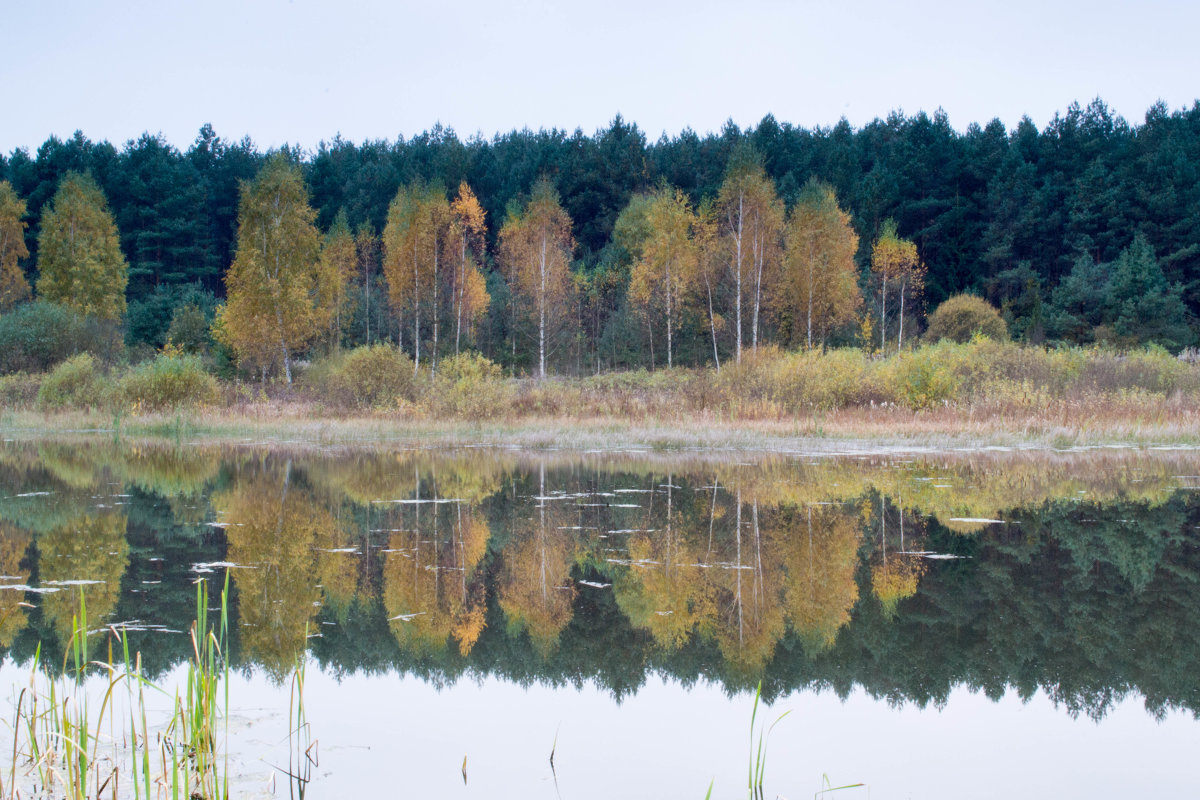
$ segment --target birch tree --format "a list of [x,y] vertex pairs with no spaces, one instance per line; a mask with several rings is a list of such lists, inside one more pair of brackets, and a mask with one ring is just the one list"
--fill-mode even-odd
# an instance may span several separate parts
[[347,289],[358,268],[358,261],[355,239],[350,229],[344,209],[337,214],[323,242],[320,265],[322,293],[322,302],[329,311],[329,344],[332,350],[340,350],[343,327],[343,316],[353,312],[348,300]]
[[7,311],[30,296],[30,288],[19,262],[29,256],[24,237],[26,224],[23,220],[26,210],[26,203],[19,198],[8,181],[2,181],[0,185],[0,312]]
[[632,267],[629,292],[632,301],[646,310],[663,311],[665,324],[668,368],[673,366],[673,332],[677,326],[683,299],[696,271],[697,254],[693,234],[694,215],[686,196],[680,190],[663,187],[652,195],[646,213],[646,237],[641,246],[641,254]]
[[444,252],[450,219],[449,210],[444,191],[439,184],[427,185],[417,182],[400,188],[390,206],[383,235],[384,260],[383,266],[388,285],[390,302],[398,314],[411,313],[413,338],[414,370],[419,369],[422,339],[422,311],[426,309],[431,323],[435,363],[439,335],[440,283],[443,276]]
[[489,300],[486,283],[480,268],[483,259],[486,231],[485,212],[468,184],[461,182],[456,200],[451,203],[450,209],[452,218],[450,237],[456,260],[451,287],[455,329],[455,355],[459,354],[464,322],[470,335],[478,321],[486,311]]
[[562,207],[557,192],[544,176],[534,184],[529,200],[519,212],[510,216],[500,231],[500,260],[514,280],[513,293],[527,299],[538,330],[538,377],[545,378],[547,351],[552,346],[551,333],[563,323],[564,312],[571,285],[569,263],[574,247],[570,218]]
[[746,311],[750,312],[752,347],[757,347],[764,298],[770,296],[772,279],[777,277],[781,250],[779,240],[782,229],[782,208],[772,183],[751,152],[743,152],[734,156],[718,195],[717,210],[720,236],[726,248],[727,270],[732,280],[734,295],[735,360],[739,362],[744,348],[744,322]]
[[128,282],[128,265],[120,249],[117,228],[102,191],[90,175],[68,172],[62,180],[48,210],[43,214],[39,241],[37,290],[42,298],[72,308],[80,313],[108,320],[118,320],[126,310],[125,290]]
[[723,254],[718,233],[718,222],[715,207],[711,201],[704,201],[697,209],[694,227],[694,239],[696,246],[696,280],[693,285],[698,292],[702,284],[708,315],[715,369],[720,373],[720,360],[717,341],[718,329],[724,327],[724,319],[714,311],[714,292],[719,283],[723,266]]
[[777,195],[774,185],[760,168],[755,174],[751,188],[748,220],[749,227],[753,284],[753,302],[751,328],[752,349],[756,351],[759,343],[761,323],[770,303],[778,296],[777,287],[781,277],[784,219],[783,206]]
[[880,330],[881,350],[886,351],[888,325],[887,308],[889,286],[898,287],[900,329],[897,334],[897,348],[902,347],[904,303],[907,292],[922,283],[923,273],[914,243],[898,236],[895,220],[888,219],[883,222],[882,230],[872,249],[871,268],[879,284]]
[[299,167],[290,163],[282,153],[269,159],[253,182],[242,184],[235,258],[226,276],[227,302],[221,311],[216,328],[242,362],[265,371],[278,362],[289,384],[292,380],[291,365],[292,354],[308,345],[326,326],[330,309],[322,303],[320,264],[321,237],[315,225],[316,212],[310,205]]
[[785,277],[794,320],[803,321],[806,346],[811,349],[815,339],[823,344],[831,330],[854,320],[862,304],[854,259],[859,239],[852,226],[850,215],[839,207],[833,187],[814,180],[806,185],[788,220],[786,228]]
[[363,284],[365,334],[365,343],[370,346],[371,340],[371,286],[375,279],[375,274],[380,261],[379,254],[380,241],[372,225],[368,222],[362,222],[356,230],[354,239],[357,257],[358,268],[361,273]]

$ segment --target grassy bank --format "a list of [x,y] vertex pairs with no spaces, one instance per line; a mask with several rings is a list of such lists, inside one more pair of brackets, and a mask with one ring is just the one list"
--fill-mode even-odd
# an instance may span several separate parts
[[942,343],[876,359],[855,349],[795,354],[765,349],[719,371],[680,369],[540,380],[504,377],[497,366],[475,354],[443,360],[436,371],[415,371],[405,355],[386,345],[361,349],[313,363],[293,385],[219,381],[204,372],[200,359],[168,354],[135,368],[106,370],[86,357],[66,361],[48,375],[11,375],[0,379],[0,432],[9,437],[99,431],[135,437],[224,440],[268,439],[337,444],[386,443],[405,447],[478,444],[587,448],[629,447],[774,449],[865,441],[921,446],[1034,445],[1060,447],[1102,444],[1200,444],[1200,366],[1155,349],[1125,353],[1096,349],[1049,350],[981,340],[966,344]]

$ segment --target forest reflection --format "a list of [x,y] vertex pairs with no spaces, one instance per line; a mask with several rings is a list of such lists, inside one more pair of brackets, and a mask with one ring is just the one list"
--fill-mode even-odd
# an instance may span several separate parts
[[597,683],[619,696],[635,691],[654,672],[684,682],[715,679],[734,692],[762,682],[768,697],[807,686],[846,694],[857,687],[894,702],[941,703],[956,686],[1028,697],[1040,688],[1069,710],[1099,716],[1129,692],[1142,695],[1153,714],[1177,707],[1200,712],[1200,502],[1196,500],[1200,459],[1188,454],[1119,453],[799,459],[772,456],[751,464],[662,456],[399,452],[318,453],[244,449],[156,448],[94,443],[5,444],[0,450],[0,642],[8,658],[24,662],[41,645],[46,663],[59,662],[82,593],[93,631],[125,624],[151,670],[162,671],[186,657],[196,578],[232,586],[232,657],[239,666],[283,677],[306,647],[325,668],[343,674],[392,671],[449,683],[463,676],[498,675],[518,682]]

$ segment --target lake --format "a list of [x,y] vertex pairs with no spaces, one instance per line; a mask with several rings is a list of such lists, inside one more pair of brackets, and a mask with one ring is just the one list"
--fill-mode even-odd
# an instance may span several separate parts
[[[877,798],[1179,796],[1195,791],[1200,727],[1200,453],[1184,450],[922,452],[827,455],[690,452],[529,452],[464,448],[446,452],[272,446],[165,446],[84,440],[5,443],[0,449],[0,686],[0,718],[10,720],[34,660],[61,669],[83,596],[92,653],[103,653],[119,629],[163,693],[150,704],[165,715],[191,656],[197,580],[207,581],[210,608],[228,581],[229,745],[234,796],[614,797],[742,797],[763,730],[764,797],[807,797],[827,786],[865,784],[822,796]],[[289,737],[297,660],[304,665],[305,748],[300,758]]]

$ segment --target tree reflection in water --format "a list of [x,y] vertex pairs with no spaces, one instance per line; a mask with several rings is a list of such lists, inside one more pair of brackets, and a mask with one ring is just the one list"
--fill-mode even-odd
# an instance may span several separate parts
[[[0,446],[0,646],[22,661],[43,641],[51,655],[62,646],[82,583],[94,626],[135,619],[186,630],[197,574],[219,582],[232,563],[235,662],[283,676],[306,645],[324,665],[345,673],[361,670],[413,672],[438,681],[492,673],[522,682],[596,682],[619,694],[634,690],[653,672],[691,682],[704,676],[739,690],[763,681],[767,697],[806,686],[865,691],[900,702],[941,702],[960,684],[997,696],[1013,688],[1025,697],[1041,688],[1070,710],[1100,716],[1122,695],[1140,693],[1155,714],[1175,706],[1200,711],[1200,592],[1199,503],[1176,476],[1198,473],[1189,456],[1030,457],[790,460],[768,457],[753,465],[659,457],[354,452],[342,455],[195,448],[162,451],[109,443],[21,445]],[[152,672],[176,663],[185,651],[170,634],[147,631],[137,641]],[[47,593],[2,588],[29,584]]]

